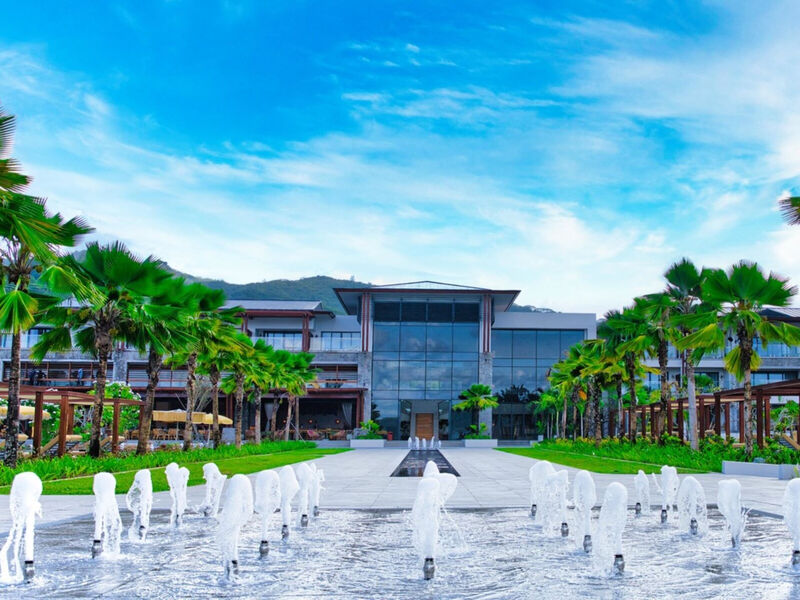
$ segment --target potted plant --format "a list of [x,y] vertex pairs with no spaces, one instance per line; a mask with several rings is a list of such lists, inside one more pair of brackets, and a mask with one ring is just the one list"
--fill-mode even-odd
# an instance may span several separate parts
[[353,437],[350,441],[350,448],[383,448],[385,443],[384,437],[381,433],[380,428],[380,424],[370,419],[360,424],[360,429],[355,431]]
[[498,407],[497,398],[493,395],[490,387],[483,384],[474,384],[458,396],[461,402],[452,406],[453,410],[461,411],[468,410],[472,412],[473,424],[470,425],[469,431],[464,437],[465,447],[497,447],[497,441],[488,434],[488,428],[486,423],[480,423],[480,410]]

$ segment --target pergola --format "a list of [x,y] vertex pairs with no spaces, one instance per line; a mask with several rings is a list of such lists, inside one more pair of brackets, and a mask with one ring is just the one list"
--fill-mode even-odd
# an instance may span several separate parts
[[[66,451],[66,444],[67,436],[74,424],[74,410],[76,406],[90,406],[94,404],[95,397],[91,395],[68,388],[60,388],[39,386],[21,385],[19,393],[21,400],[34,401],[33,438],[33,447],[34,455],[40,456],[42,447],[42,422],[44,404],[60,405],[61,415],[58,434],[58,455],[63,456]],[[118,398],[105,398],[104,405],[113,404],[112,436],[111,436],[112,452],[117,452],[119,448],[119,419],[121,406],[126,405],[142,406],[143,402],[137,400]],[[8,382],[0,382],[0,396],[8,397]]]
[[[730,437],[731,429],[731,405],[736,404],[738,408],[738,420],[739,442],[744,442],[744,434],[746,427],[744,420],[744,387],[697,395],[698,433],[700,438],[704,438],[713,417],[714,434],[721,436],[724,428],[725,437]],[[775,396],[800,396],[800,379],[796,379],[751,386],[751,397],[755,404],[756,418],[756,444],[763,449],[765,434],[768,438],[771,429],[771,398]],[[658,433],[653,425],[657,416],[661,411],[660,404],[654,403],[649,405],[624,409],[622,415],[624,430],[630,436],[640,417],[642,437],[646,435],[648,418],[650,423],[651,436],[654,440]],[[687,397],[682,397],[671,401],[667,406],[667,433],[671,435],[676,427],[679,439],[684,440],[684,409],[688,404]],[[796,443],[800,446],[800,417],[796,429]],[[612,412],[609,425],[610,431],[614,431],[614,420]]]

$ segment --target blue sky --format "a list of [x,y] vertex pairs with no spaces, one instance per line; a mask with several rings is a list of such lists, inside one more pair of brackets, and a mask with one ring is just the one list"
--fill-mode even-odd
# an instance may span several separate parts
[[662,286],[661,273],[684,254],[708,266],[724,266],[746,257],[800,282],[800,230],[783,226],[775,202],[784,192],[800,193],[800,46],[796,34],[800,2],[323,2],[143,0],[127,2],[51,1],[10,3],[0,24],[0,103],[19,118],[15,153],[35,180],[34,190],[65,214],[85,213],[103,240],[120,238],[140,254],[154,253],[181,271],[238,282],[326,274],[382,283],[423,279],[523,290],[521,302],[563,310],[602,312]]

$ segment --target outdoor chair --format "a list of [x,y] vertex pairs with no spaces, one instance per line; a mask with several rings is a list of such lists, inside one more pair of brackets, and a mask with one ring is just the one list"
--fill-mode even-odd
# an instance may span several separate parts
[[306,439],[311,440],[309,441],[314,441],[322,439],[321,435],[318,431],[311,429],[308,430],[306,430]]

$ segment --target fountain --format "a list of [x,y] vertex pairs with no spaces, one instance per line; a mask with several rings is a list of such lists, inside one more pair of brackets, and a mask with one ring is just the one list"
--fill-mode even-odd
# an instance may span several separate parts
[[419,483],[416,496],[411,515],[413,530],[414,545],[420,557],[423,561],[423,574],[425,581],[434,578],[436,553],[438,542],[440,521],[441,493],[439,479],[433,476],[421,478]]
[[409,451],[413,449],[413,439],[410,435],[407,442],[407,443]]
[[281,469],[279,473],[281,500],[282,536],[284,540],[288,539],[290,532],[289,528],[291,521],[291,503],[300,488],[294,470],[289,464]]
[[706,499],[704,490],[698,481],[692,476],[687,476],[683,481],[680,486],[677,499],[678,504],[679,524],[682,531],[688,530],[692,535],[705,534],[708,529],[708,524]]
[[320,513],[320,498],[322,487],[322,483],[324,480],[324,475],[323,470],[318,468],[315,464],[311,463],[311,467],[314,474],[314,479],[312,480],[311,495],[311,499],[313,515],[314,517],[318,517]]
[[424,438],[422,438],[421,441],[421,447],[422,451],[427,451],[427,440]]
[[677,475],[677,469],[667,465],[661,467],[661,485],[653,474],[653,479],[662,496],[662,508],[660,518],[662,524],[667,523],[668,517],[668,512],[675,504],[679,486],[679,479]]
[[[0,580],[7,582],[17,582],[23,580],[27,583],[31,582],[35,574],[34,563],[34,539],[35,519],[36,515],[41,516],[41,506],[39,501],[42,491],[42,483],[37,474],[30,472],[23,472],[16,475],[13,480],[9,496],[9,506],[12,522],[8,537],[0,552]],[[12,559],[14,570],[14,576],[10,577],[8,553],[13,544]],[[23,538],[24,569],[20,569],[20,548]]]
[[575,508],[577,527],[576,540],[579,544],[581,539],[584,552],[591,553],[592,545],[591,532],[590,528],[591,520],[591,512],[597,500],[596,490],[594,481],[591,475],[588,471],[582,470],[577,473],[573,485],[573,503]]
[[562,470],[548,474],[545,480],[545,486],[541,504],[544,531],[549,531],[560,530],[561,537],[568,537],[569,533],[569,528],[566,517],[567,505],[567,495],[569,484],[567,470]]
[[738,480],[732,479],[719,481],[718,488],[718,508],[726,520],[731,536],[732,548],[739,548],[741,537],[746,522],[747,512],[742,506],[741,501],[741,486]]
[[538,505],[542,502],[543,496],[545,492],[546,478],[555,471],[550,462],[546,461],[539,461],[529,468],[530,492],[531,516],[535,521],[537,515]]
[[189,471],[185,467],[181,468],[174,462],[166,466],[165,473],[169,487],[171,502],[170,524],[177,529],[180,526],[187,503],[187,488],[189,476]]
[[793,549],[791,564],[795,567],[800,567],[800,479],[791,479],[785,489],[782,505],[783,511],[783,519],[790,532],[792,537]]
[[307,463],[299,463],[295,469],[296,474],[299,485],[298,500],[298,512],[300,515],[300,523],[301,527],[307,527],[309,520],[309,506],[311,487],[313,483],[314,475],[311,469]]
[[115,556],[119,555],[120,551],[122,524],[115,495],[116,479],[112,474],[103,472],[95,475],[93,482],[93,490],[95,497],[95,505],[94,514],[95,522],[94,537],[92,547],[92,557],[95,558],[104,552],[108,555]]
[[432,477],[436,478],[440,473],[438,467],[434,461],[428,460],[423,472],[423,478]]
[[248,477],[241,474],[235,474],[231,479],[226,491],[224,504],[220,514],[217,535],[217,539],[224,569],[225,578],[229,580],[235,579],[238,574],[239,556],[239,544],[241,529],[253,515],[254,507],[252,486]]
[[[625,565],[622,546],[622,535],[626,524],[628,495],[627,489],[620,482],[612,482],[606,489],[600,512],[597,531],[598,543],[598,550],[596,554],[606,572],[610,569],[612,573],[618,575],[624,573]],[[612,555],[613,563],[609,565]]]
[[221,473],[216,464],[212,463],[208,463],[203,466],[203,477],[205,481],[205,495],[203,503],[197,508],[197,512],[201,512],[206,517],[216,517],[218,512],[223,489],[227,476]]
[[639,470],[634,479],[635,487],[637,495],[637,501],[635,507],[635,513],[637,517],[643,512],[649,514],[651,510],[650,488],[650,484],[646,474],[643,470]]
[[128,537],[130,541],[145,541],[150,522],[150,514],[153,502],[153,490],[151,472],[147,469],[142,469],[136,473],[134,480],[126,496],[126,504],[128,509],[132,512],[134,517],[131,525],[128,531]]
[[278,508],[281,501],[280,478],[277,472],[270,470],[265,470],[258,473],[255,486],[255,499],[254,510],[260,515],[261,527],[261,539],[259,547],[259,555],[263,558],[269,553],[269,543],[267,537],[268,533],[268,524],[271,517]]
[[419,437],[415,437],[414,440],[414,450],[419,451],[421,448],[420,441]]

